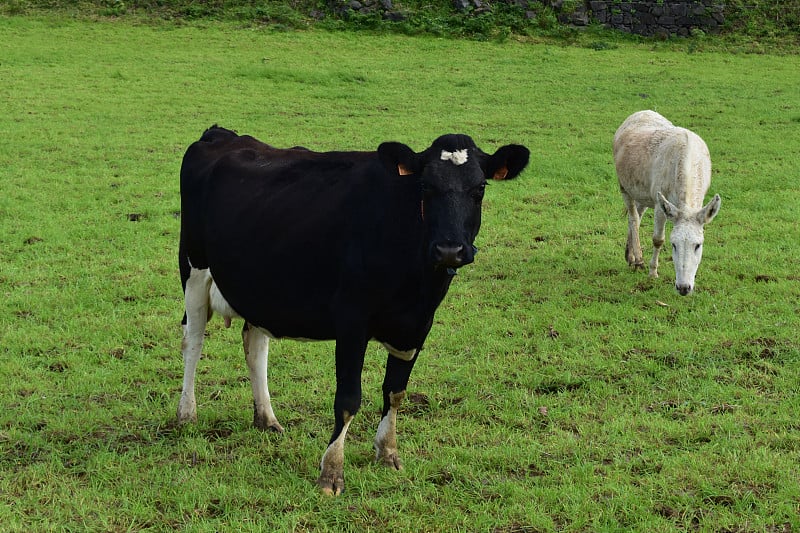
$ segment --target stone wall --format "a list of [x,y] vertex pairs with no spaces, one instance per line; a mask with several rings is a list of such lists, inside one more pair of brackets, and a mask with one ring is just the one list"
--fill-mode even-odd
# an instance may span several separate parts
[[667,36],[671,35],[688,36],[694,28],[711,33],[718,32],[724,22],[724,4],[719,0],[672,1],[589,0],[580,5],[572,13],[562,12],[560,18],[562,22],[577,25],[586,25],[593,21],[610,28],[632,33],[649,36],[656,35]]
[[[511,4],[523,9],[527,18],[534,19],[546,11],[557,13],[559,22],[575,26],[586,26],[592,23],[598,23],[606,27],[627,32],[649,36],[690,35],[693,29],[699,29],[711,33],[717,32],[724,22],[724,0],[692,0],[688,1],[664,0],[639,1],[633,0],[580,0],[576,1],[560,0],[450,0],[455,12],[476,16],[492,11],[492,5],[502,3]],[[406,14],[401,7],[394,6],[392,0],[327,0],[330,10],[337,15],[346,17],[349,13],[378,14],[385,19],[396,21],[405,20]],[[325,12],[315,11],[311,14],[316,18],[324,18]],[[402,0],[397,0],[398,4],[402,4]]]

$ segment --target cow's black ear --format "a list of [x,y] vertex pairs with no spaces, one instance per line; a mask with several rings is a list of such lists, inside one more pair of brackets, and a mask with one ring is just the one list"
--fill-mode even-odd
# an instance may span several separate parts
[[417,154],[406,145],[398,142],[384,142],[378,148],[378,154],[381,161],[384,166],[390,174],[405,175],[414,174],[418,172],[419,158]]
[[512,144],[503,146],[492,155],[485,159],[482,164],[485,175],[489,178],[497,180],[503,180],[512,179],[518,176],[528,163],[530,154],[529,150],[525,146]]

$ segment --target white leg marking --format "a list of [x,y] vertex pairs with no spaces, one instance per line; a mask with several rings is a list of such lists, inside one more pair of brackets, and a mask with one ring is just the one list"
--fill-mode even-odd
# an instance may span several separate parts
[[386,342],[381,343],[387,350],[390,354],[404,361],[409,361],[413,360],[417,353],[417,348],[411,348],[413,349],[403,351],[395,348]]
[[400,470],[403,468],[402,463],[398,455],[396,439],[396,418],[399,407],[405,395],[405,391],[395,393],[390,393],[390,408],[379,424],[374,443],[374,447],[376,451],[376,462],[381,463],[387,466]]
[[327,495],[338,495],[342,493],[344,489],[344,444],[346,435],[353,416],[345,412],[345,419],[343,428],[338,438],[329,445],[321,460],[321,473],[317,483],[323,493]]
[[256,428],[264,430],[269,429],[279,432],[284,430],[275,416],[271,404],[270,395],[268,389],[268,359],[269,339],[265,333],[248,324],[247,329],[243,330],[242,336],[246,360],[248,366],[254,401],[254,416],[253,423]]
[[185,307],[187,319],[182,342],[182,354],[184,362],[184,371],[182,392],[177,412],[178,423],[183,423],[196,420],[195,379],[196,368],[202,352],[204,333],[208,318],[209,302],[209,289],[211,282],[211,277],[208,269],[200,270],[192,268],[185,290]]

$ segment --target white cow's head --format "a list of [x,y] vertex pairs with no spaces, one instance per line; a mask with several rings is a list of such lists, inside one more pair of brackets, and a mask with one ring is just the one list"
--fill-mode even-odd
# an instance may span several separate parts
[[704,225],[712,220],[719,211],[721,204],[721,197],[717,195],[706,205],[698,210],[690,209],[680,209],[670,202],[659,192],[658,197],[658,204],[666,215],[667,219],[673,223],[673,227],[670,237],[672,248],[672,256],[676,274],[675,285],[676,290],[683,296],[693,292],[695,276],[702,258],[704,235]]

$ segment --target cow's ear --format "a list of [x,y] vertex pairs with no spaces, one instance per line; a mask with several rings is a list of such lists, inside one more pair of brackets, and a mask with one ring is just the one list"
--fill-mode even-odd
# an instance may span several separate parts
[[667,219],[673,222],[678,218],[679,212],[677,207],[666,199],[661,192],[657,192],[657,204],[662,210],[665,214]]
[[721,199],[718,193],[713,198],[698,214],[698,220],[701,224],[705,224],[710,222],[717,214],[721,206]]
[[518,176],[528,163],[530,154],[529,150],[525,147],[520,145],[506,145],[497,150],[493,155],[488,157],[483,160],[482,165],[485,175],[489,178],[497,180],[503,180],[512,179]]
[[384,142],[378,148],[378,155],[383,165],[390,174],[405,175],[416,174],[419,170],[419,158],[417,154],[406,145],[398,142]]

